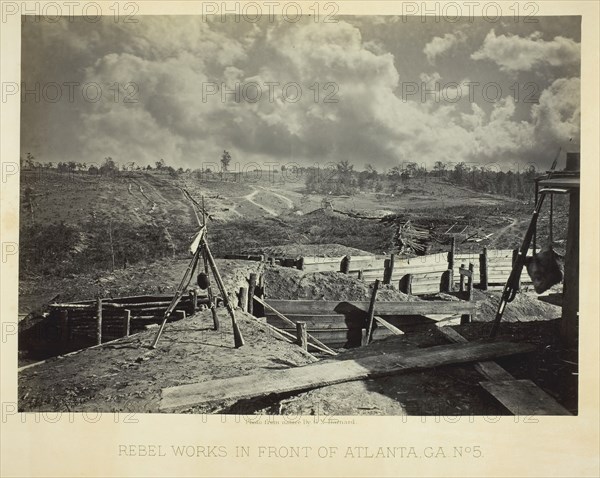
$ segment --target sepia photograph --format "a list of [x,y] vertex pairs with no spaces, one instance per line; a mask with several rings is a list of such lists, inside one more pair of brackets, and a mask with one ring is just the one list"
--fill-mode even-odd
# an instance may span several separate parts
[[[14,262],[15,309],[2,333],[15,341],[16,402],[2,405],[2,422],[30,416],[89,416],[146,417],[231,420],[251,434],[268,423],[300,427],[336,427],[339,435],[364,419],[475,420],[485,417],[535,423],[547,416],[576,421],[593,395],[582,395],[582,321],[597,322],[597,312],[580,314],[582,270],[588,252],[582,242],[582,228],[597,223],[597,204],[585,205],[580,182],[598,166],[597,150],[584,147],[584,46],[581,13],[541,14],[537,2],[492,3],[400,2],[387,10],[353,13],[336,2],[201,2],[183,12],[147,10],[137,2],[37,3],[29,9],[7,1],[1,14],[19,24],[18,81],[2,83],[3,102],[17,103],[15,161],[2,169],[2,180],[17,181],[15,233],[19,241],[2,243],[2,262]],[[491,450],[474,443],[379,446],[317,446],[320,441],[226,442],[214,445],[160,443],[160,436],[110,446],[117,460],[152,456],[286,460],[337,458],[452,462],[490,458]],[[584,477],[598,466],[597,455],[580,470]],[[228,476],[243,472],[233,466],[221,472]],[[597,289],[597,275],[582,286]],[[589,259],[597,267],[597,249]]]

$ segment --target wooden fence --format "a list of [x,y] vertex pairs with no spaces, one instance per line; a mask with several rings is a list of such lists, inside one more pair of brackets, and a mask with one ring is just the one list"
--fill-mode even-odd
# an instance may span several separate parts
[[[266,299],[270,306],[293,322],[306,324],[307,331],[318,339],[331,346],[360,346],[366,323],[367,311],[370,303],[365,301],[283,300]],[[440,320],[440,316],[458,316],[462,322],[472,320],[476,313],[476,303],[470,300],[472,295],[467,291],[467,300],[451,301],[376,302],[374,314],[393,326],[406,332]],[[265,308],[265,315],[269,324],[291,334],[295,334],[297,330],[269,309]],[[389,329],[382,327],[375,327],[373,339],[382,339],[392,334]]]
[[[160,322],[173,296],[137,296],[111,299],[100,299],[61,304],[51,304],[48,320],[50,325],[57,329],[60,345],[63,350],[74,349],[98,344],[128,335],[133,331],[142,329],[145,325]],[[182,298],[172,315],[173,318],[183,318],[187,314],[194,313],[201,304],[208,304],[207,297],[198,297],[194,292]]]
[[[292,265],[307,272],[319,272],[334,271],[348,274],[368,282],[372,282],[379,278],[385,284],[392,284],[398,287],[401,291],[415,295],[436,293],[455,289],[459,279],[458,271],[461,266],[468,267],[471,263],[473,267],[473,282],[483,290],[504,285],[510,274],[517,250],[489,250],[485,248],[479,253],[456,253],[453,246],[450,251],[411,258],[399,258],[395,256],[349,256],[325,257],[307,256],[295,260]],[[521,277],[521,282],[530,285],[531,281],[525,270]]]

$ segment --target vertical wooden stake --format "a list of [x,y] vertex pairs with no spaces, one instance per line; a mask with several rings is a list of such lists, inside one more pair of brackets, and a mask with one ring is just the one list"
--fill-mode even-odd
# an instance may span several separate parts
[[448,254],[448,269],[452,269],[453,271],[455,264],[456,240],[454,236],[453,236],[451,240],[451,246],[450,250]]
[[97,298],[96,307],[96,344],[99,344],[98,345],[102,343],[102,300],[101,298]]
[[240,287],[238,299],[238,305],[244,312],[247,311],[248,303],[248,288],[244,287]]
[[480,288],[483,290],[487,290],[489,285],[488,280],[489,275],[488,270],[488,264],[489,264],[487,247],[484,247],[481,255],[480,256]]
[[192,289],[189,294],[190,295],[190,299],[192,304],[191,309],[191,314],[195,314],[197,311],[197,293],[196,289]]
[[473,297],[474,271],[474,264],[470,262],[469,266],[469,270],[471,274],[467,281],[467,285],[468,299],[470,301],[472,301]]
[[383,276],[382,280],[383,284],[389,284],[389,275],[390,259],[385,259],[384,262],[384,267]]
[[257,273],[251,273],[249,279],[249,284],[247,294],[248,298],[247,303],[247,309],[246,309],[249,314],[253,315],[253,305],[256,285],[257,285]]
[[384,262],[384,270],[383,283],[386,284],[390,284],[392,279],[393,273],[394,268],[395,256],[393,253],[388,260],[387,258]]
[[306,351],[307,349],[308,344],[307,339],[307,334],[306,323],[301,321],[300,321],[296,323],[296,325],[297,341],[298,345],[302,347],[302,349]]
[[358,280],[363,280],[363,271],[362,269],[358,271]]
[[[460,292],[464,292],[465,290],[465,277],[463,274],[459,274],[460,276],[459,286],[459,290]],[[465,268],[465,263],[461,264],[460,269],[464,270]]]
[[124,309],[125,315],[123,321],[123,336],[128,337],[130,334],[131,313],[131,312],[132,311],[128,309]]

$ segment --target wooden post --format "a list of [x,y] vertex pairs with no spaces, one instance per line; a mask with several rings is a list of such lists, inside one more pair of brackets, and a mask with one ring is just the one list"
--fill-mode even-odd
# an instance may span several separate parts
[[195,314],[197,311],[197,293],[196,289],[192,289],[189,293],[191,302],[191,314]]
[[348,254],[342,258],[340,266],[340,272],[347,274],[349,273],[350,267],[351,258]]
[[301,321],[300,321],[296,323],[296,325],[297,341],[298,345],[302,347],[303,350],[307,351],[308,346],[307,335],[306,323]]
[[382,280],[383,284],[389,284],[389,280],[390,276],[389,275],[390,259],[389,258],[384,260],[384,269],[383,276]]
[[131,310],[128,309],[124,309],[125,315],[123,319],[123,336],[128,337],[130,334],[131,313]]
[[[460,275],[459,284],[459,290],[460,292],[464,292],[465,288],[465,276],[461,274],[458,275]],[[465,269],[465,263],[461,264],[460,269]]]
[[238,296],[238,305],[244,312],[247,311],[248,303],[248,288],[244,287],[240,287],[240,288]]
[[412,294],[412,281],[413,277],[412,274],[406,274],[406,275],[402,277],[399,281],[399,290],[404,293],[407,294]]
[[384,263],[385,265],[383,281],[384,284],[390,284],[392,279],[394,268],[395,259],[395,255],[393,253],[388,260],[387,258]]
[[98,345],[102,343],[102,300],[101,298],[97,298],[96,307],[96,344]]
[[257,283],[257,273],[251,273],[249,279],[249,283],[247,295],[248,295],[247,307],[246,311],[253,316],[253,299],[255,294],[255,290]]
[[362,338],[362,346],[367,345],[371,340],[372,333],[373,329],[374,313],[375,309],[375,304],[380,283],[379,278],[375,282],[369,306],[367,317],[366,330],[366,334]]
[[363,271],[362,269],[358,271],[358,280],[363,280]]
[[489,275],[488,272],[488,263],[489,265],[488,256],[488,252],[487,247],[484,247],[481,255],[480,256],[480,286],[481,290],[487,290],[489,285],[488,280]]
[[579,260],[580,256],[579,243],[580,215],[580,190],[572,190],[570,194],[569,216],[567,230],[567,239],[564,270],[563,295],[563,301],[560,331],[562,339],[567,346],[572,347],[576,346],[578,342],[579,324]]
[[456,241],[454,235],[451,240],[451,246],[450,250],[448,254],[448,269],[454,270],[455,258],[455,246]]
[[467,281],[468,300],[471,301],[473,298],[474,270],[474,264],[470,262],[469,267],[469,272],[471,272],[470,276]]
[[62,346],[66,348],[69,342],[70,336],[68,310],[59,310],[59,317],[60,337]]
[[[519,254],[519,250],[518,248],[513,250],[512,259],[512,264],[514,268],[514,265],[517,260]],[[521,281],[519,276],[519,280],[517,290],[520,290],[521,286]]]
[[441,291],[444,292],[448,293],[452,291],[451,283],[452,271],[453,270],[449,269],[444,272],[443,272],[442,276]]

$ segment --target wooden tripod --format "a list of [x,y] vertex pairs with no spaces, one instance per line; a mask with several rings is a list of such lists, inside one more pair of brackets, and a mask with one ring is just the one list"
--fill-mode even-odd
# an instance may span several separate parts
[[[206,239],[206,227],[204,224],[200,229],[190,248],[193,256],[170,304],[166,311],[162,322],[151,347],[155,349],[170,315],[178,304],[191,280],[198,264],[200,257],[202,256],[204,267],[204,272],[208,278],[209,269],[214,278],[224,303],[231,317],[233,329],[235,347],[238,348],[244,345],[244,341],[242,335],[235,318],[234,308],[230,301]],[[211,308],[214,326],[214,330],[219,330],[219,321],[217,316],[215,299],[209,282],[207,288],[207,292]]]

